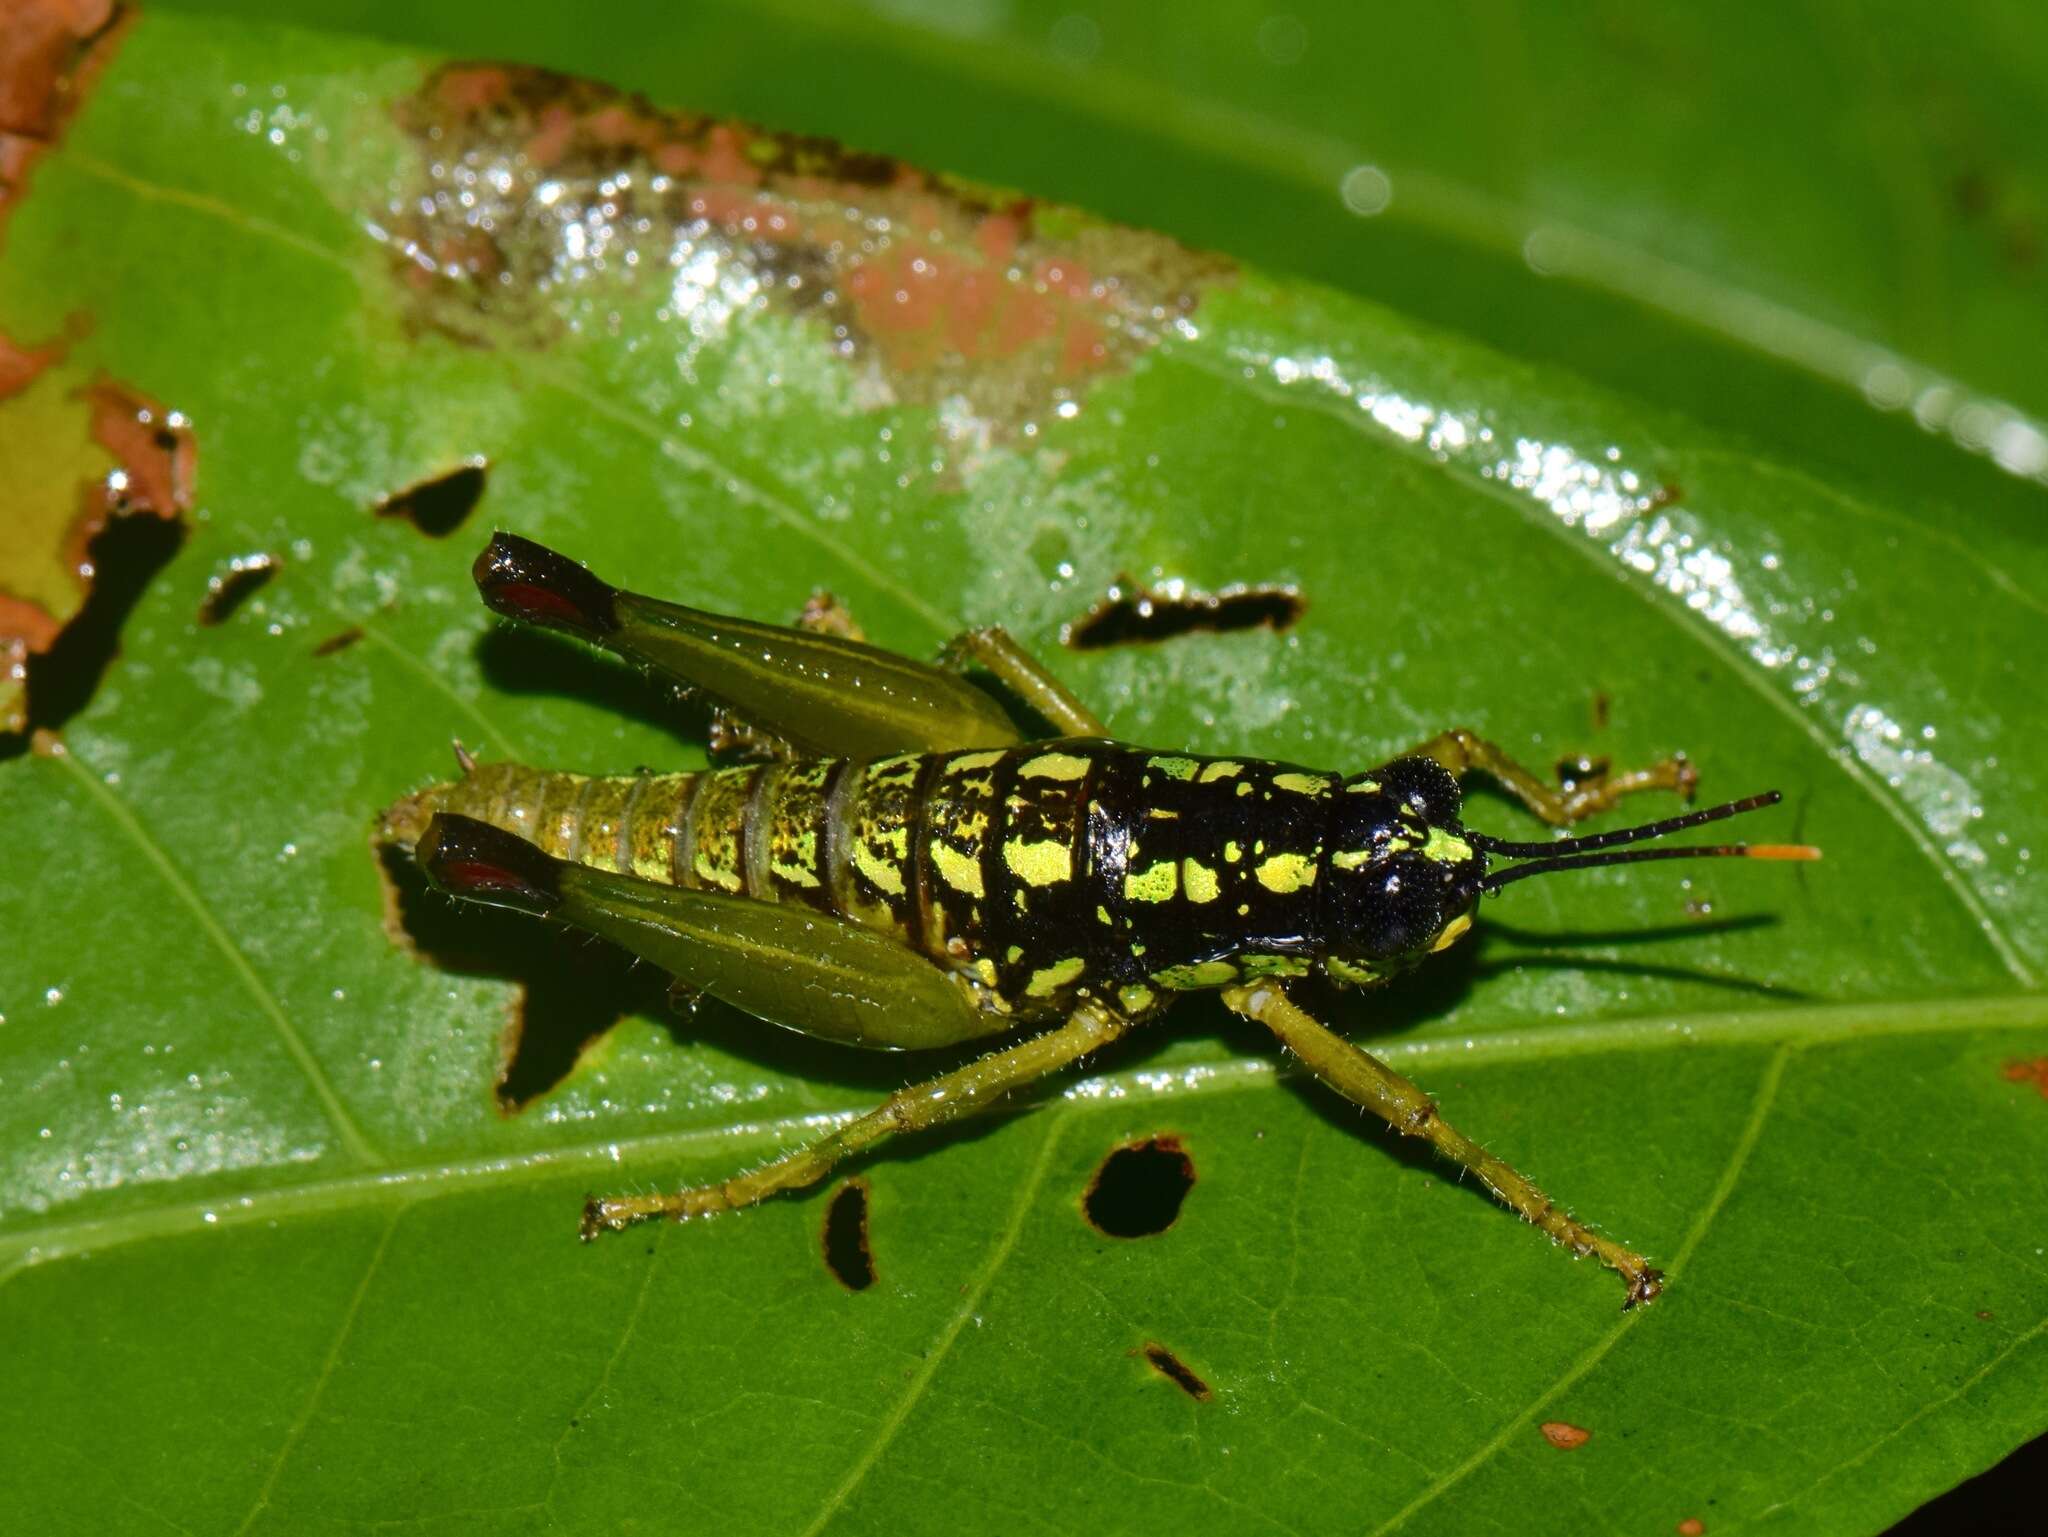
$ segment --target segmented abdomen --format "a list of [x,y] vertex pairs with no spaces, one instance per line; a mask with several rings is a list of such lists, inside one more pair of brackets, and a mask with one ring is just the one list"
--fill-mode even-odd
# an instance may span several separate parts
[[1260,968],[1220,958],[1248,950],[1276,971],[1313,936],[1313,882],[1321,845],[1322,803],[1337,781],[1283,764],[1154,754],[1104,741],[1076,740],[1003,749],[859,760],[774,762],[688,774],[596,778],[488,764],[417,799],[421,818],[434,808],[477,817],[526,837],[558,857],[669,883],[810,906],[898,935],[908,945],[983,984],[992,1005],[1028,1018],[1058,1013],[1085,987],[1141,1010],[1159,989],[1213,986]]

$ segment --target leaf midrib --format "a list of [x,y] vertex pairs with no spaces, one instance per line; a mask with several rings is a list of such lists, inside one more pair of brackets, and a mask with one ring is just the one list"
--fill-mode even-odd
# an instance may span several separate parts
[[[0,1236],[0,1287],[26,1268],[153,1238],[453,1195],[474,1188],[501,1188],[561,1177],[579,1168],[674,1160],[704,1151],[784,1144],[829,1128],[871,1108],[864,1104],[769,1121],[677,1129],[629,1139],[614,1138],[486,1158],[448,1159],[193,1198],[99,1217],[30,1225]],[[1467,1069],[1594,1055],[1789,1044],[1812,1050],[1868,1040],[2006,1030],[2038,1030],[2048,1025],[2048,994],[2030,993],[1873,1004],[1850,1002],[1684,1016],[1646,1016],[1584,1024],[1507,1029],[1446,1038],[1372,1043],[1372,1051],[1382,1060],[1426,1077],[1439,1062]],[[1158,1069],[1141,1066],[1083,1079],[1063,1092],[1075,1109],[1110,1105],[1127,1114],[1133,1100],[1163,1100],[1273,1086],[1283,1075],[1272,1060],[1239,1058],[1181,1068],[1163,1084]]]

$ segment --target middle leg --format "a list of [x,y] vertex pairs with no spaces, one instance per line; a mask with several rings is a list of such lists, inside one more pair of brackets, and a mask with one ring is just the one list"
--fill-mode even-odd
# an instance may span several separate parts
[[972,662],[984,668],[1064,736],[1107,737],[1109,731],[1065,685],[1000,626],[965,630],[948,645],[941,657],[941,664],[957,670]]
[[1006,1094],[1065,1067],[1124,1034],[1134,1022],[1095,1003],[1083,1003],[1063,1025],[1004,1050],[992,1052],[946,1075],[896,1091],[879,1107],[822,1138],[743,1175],[669,1194],[595,1199],[586,1205],[581,1231],[586,1241],[606,1230],[620,1230],[636,1222],[664,1217],[676,1220],[748,1206],[774,1194],[815,1184],[843,1159],[893,1135],[941,1125],[988,1108]]

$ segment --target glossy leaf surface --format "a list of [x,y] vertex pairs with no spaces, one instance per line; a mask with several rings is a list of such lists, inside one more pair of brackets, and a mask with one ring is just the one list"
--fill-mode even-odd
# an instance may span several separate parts
[[[13,1371],[0,1415],[11,1492],[33,1528],[532,1530],[951,1531],[966,1487],[1003,1519],[1064,1529],[1671,1530],[1871,1531],[2040,1430],[2048,1387],[2048,1100],[2024,1066],[2048,1051],[2048,897],[2032,869],[2048,839],[2038,679],[2048,561],[2012,520],[2026,483],[1979,502],[1861,477],[1665,399],[1436,327],[1426,305],[1378,306],[1053,209],[644,109],[565,81],[469,69],[390,44],[159,12],[136,25],[4,231],[0,330],[43,339],[82,315],[66,366],[110,375],[189,417],[198,454],[190,537],[127,622],[122,653],[57,753],[1,761],[0,1303]],[[833,1051],[708,1008],[679,1021],[597,957],[498,916],[452,919],[410,896],[411,954],[391,942],[368,826],[383,803],[445,770],[449,735],[482,753],[589,771],[697,762],[700,725],[608,662],[493,627],[466,578],[487,526],[524,531],[658,595],[774,619],[829,585],[880,642],[923,655],[961,624],[1008,624],[1132,740],[1361,766],[1456,723],[1547,760],[1690,751],[1711,794],[1787,789],[1769,833],[1823,844],[1819,866],[1618,870],[1522,886],[1490,907],[1480,936],[1400,988],[1343,1003],[1340,1020],[1440,1096],[1447,1115],[1673,1273],[1666,1299],[1623,1317],[1617,1290],[1274,1064],[1264,1042],[1195,1004],[1035,1111],[870,1163],[873,1286],[845,1291],[820,1257],[823,1197],[584,1249],[571,1236],[584,1192],[723,1173],[937,1064]],[[1294,584],[1309,601],[1299,625],[1073,655],[1057,636],[1119,578]],[[1165,1233],[1112,1240],[1084,1223],[1080,1197],[1112,1147],[1175,1133],[1198,1177]],[[532,984],[527,1051],[572,1052],[624,997],[628,1016],[510,1114],[494,1092],[520,978]],[[482,462],[482,501],[442,539],[379,501]],[[208,577],[257,552],[283,569],[224,624],[195,622]],[[624,39],[494,47],[641,83]],[[661,88],[663,102],[724,105],[714,71]],[[1475,825],[1533,837],[1518,810],[1481,795]],[[947,134],[927,121],[898,143],[947,165]],[[1157,1345],[1209,1388],[1205,1402],[1160,1370]],[[1880,454],[1903,418],[1866,419]]]

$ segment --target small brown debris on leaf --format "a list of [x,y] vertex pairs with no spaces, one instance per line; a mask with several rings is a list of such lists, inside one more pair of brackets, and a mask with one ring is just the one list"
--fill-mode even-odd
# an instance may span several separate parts
[[312,655],[317,658],[326,658],[352,646],[364,638],[366,632],[359,626],[350,626],[319,642],[312,650]]
[[1561,1450],[1574,1450],[1586,1444],[1592,1437],[1589,1430],[1562,1421],[1548,1421],[1540,1426],[1541,1433],[1555,1447]]
[[1707,1530],[1705,1523],[1697,1518],[1686,1518],[1678,1523],[1675,1529],[1680,1537],[1703,1537]]
[[227,569],[209,578],[207,592],[199,607],[197,622],[203,626],[216,626],[231,616],[256,591],[269,582],[281,568],[283,562],[267,552],[231,558]]
[[1163,1344],[1148,1341],[1143,1347],[1143,1354],[1152,1367],[1197,1402],[1210,1402],[1214,1396],[1212,1388],[1173,1351]]
[[2048,1099],[2048,1055],[2031,1059],[2017,1059],[2006,1062],[2002,1070],[2002,1076],[2007,1082],[2020,1083],[2032,1082],[2037,1086],[2043,1099]]

